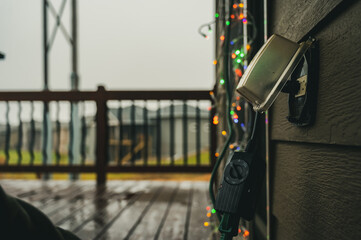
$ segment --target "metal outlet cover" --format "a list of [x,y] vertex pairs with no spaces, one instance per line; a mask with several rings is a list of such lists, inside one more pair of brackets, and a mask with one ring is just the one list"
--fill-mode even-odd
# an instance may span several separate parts
[[278,35],[272,35],[255,56],[244,73],[237,87],[237,91],[247,100],[252,103],[254,110],[262,112],[266,111],[272,104],[284,86],[292,72],[297,65],[304,54],[312,43],[308,41],[300,44],[297,43]]

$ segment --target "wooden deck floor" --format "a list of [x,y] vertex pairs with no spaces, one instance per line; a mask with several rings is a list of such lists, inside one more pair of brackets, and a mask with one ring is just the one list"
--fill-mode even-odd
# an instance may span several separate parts
[[205,227],[204,222],[210,222],[215,216],[208,218],[206,208],[209,203],[207,192],[208,182],[141,181],[108,181],[107,186],[102,188],[96,188],[94,181],[78,181],[74,182],[63,181],[9,180],[1,180],[0,184],[7,193],[29,202],[41,210],[52,220],[54,224],[73,232],[82,239],[130,239],[134,240],[147,239],[160,239],[175,240],[182,239],[193,240],[212,239],[212,225]]

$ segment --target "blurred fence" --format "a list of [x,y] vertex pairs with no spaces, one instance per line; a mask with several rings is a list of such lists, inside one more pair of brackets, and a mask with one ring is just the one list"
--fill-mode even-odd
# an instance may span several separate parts
[[[54,91],[26,92],[0,92],[0,111],[3,116],[0,125],[0,172],[71,173],[86,173],[93,172],[97,174],[97,181],[100,185],[106,181],[106,173],[111,172],[210,172],[215,160],[216,139],[215,126],[211,124],[215,111],[212,107],[212,100],[208,91],[106,91],[103,87],[99,87],[97,91]],[[64,104],[70,106],[69,110],[64,112]],[[95,112],[87,114],[89,109]]]

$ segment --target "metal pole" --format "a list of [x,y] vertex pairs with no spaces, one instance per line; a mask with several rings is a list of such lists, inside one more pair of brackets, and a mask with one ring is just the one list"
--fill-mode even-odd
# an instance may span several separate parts
[[[43,157],[42,161],[44,165],[51,163],[51,152],[52,148],[51,143],[52,136],[51,127],[51,123],[49,111],[49,103],[44,102],[43,115],[43,142],[42,157]],[[47,41],[48,37],[47,4],[47,0],[43,0],[43,49],[44,79],[44,91],[49,90],[49,84],[48,63],[48,45]],[[44,174],[44,179],[49,179],[51,175],[47,174]]]
[[47,17],[47,0],[43,0],[43,55],[44,73],[44,90],[48,90],[48,52],[47,41],[48,36]]
[[[72,20],[72,62],[71,85],[71,91],[79,91],[79,85],[77,57],[77,0],[72,0],[71,8]],[[79,107],[79,103],[74,101],[71,105],[71,129],[73,136],[71,150],[73,158],[73,163],[78,164],[80,163],[80,126]],[[71,179],[78,179],[78,174],[71,175]]]
[[[267,236],[267,240],[271,240],[271,219],[270,198],[270,162],[269,155],[270,157],[269,144],[269,113],[267,110],[265,113],[265,136],[266,164],[266,205],[267,225],[266,232]],[[264,42],[266,42],[268,38],[268,5],[267,0],[263,0],[264,20]]]
[[72,69],[71,82],[72,90],[78,90],[79,86],[78,70],[77,57],[78,59],[77,52],[77,0],[72,0]]

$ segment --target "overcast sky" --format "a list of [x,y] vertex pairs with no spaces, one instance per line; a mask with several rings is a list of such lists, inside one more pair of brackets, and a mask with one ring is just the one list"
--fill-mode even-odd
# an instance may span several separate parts
[[[201,24],[211,21],[213,17],[213,1],[205,0],[185,0],[181,1],[169,0],[78,0],[79,60],[80,89],[96,89],[97,85],[102,84],[111,90],[144,89],[211,89],[214,83],[213,52],[213,38],[206,40],[197,33],[197,29]],[[42,0],[0,0],[0,51],[6,54],[6,61],[0,61],[0,91],[9,90],[39,90],[43,88],[42,59]],[[50,72],[49,87],[53,90],[65,90],[70,88],[70,48],[59,30],[50,54]],[[63,21],[70,33],[70,1],[68,0],[63,17]],[[53,17],[49,13],[49,34],[54,26]],[[52,0],[54,6],[58,10],[61,0]]]
[[[80,90],[95,90],[100,83],[110,90],[159,90],[169,89],[178,90],[210,89],[214,86],[213,45],[214,39],[206,40],[198,34],[198,27],[202,24],[211,21],[214,15],[213,1],[205,0],[186,0],[182,1],[168,0],[78,0],[78,29]],[[0,51],[6,53],[6,59],[0,62],[0,91],[13,90],[41,90],[43,86],[42,15],[42,0],[0,0]],[[50,53],[50,67],[49,86],[51,90],[70,90],[70,83],[71,51],[62,33],[58,31]],[[70,0],[67,1],[62,21],[70,34]],[[13,124],[18,122],[18,103],[12,102],[10,106],[10,120]],[[30,118],[30,103],[22,103],[21,118],[27,122]],[[61,104],[61,120],[69,121],[69,104]],[[42,106],[39,102],[35,107],[35,118],[40,121],[42,117]],[[49,11],[49,38],[55,23],[54,19]],[[86,107],[87,115],[92,115],[96,112],[94,104]],[[57,109],[53,102],[50,107],[52,119],[55,119]],[[6,109],[5,104],[0,102],[0,116],[5,116]],[[54,7],[59,10],[62,0],[52,0]],[[0,123],[5,123],[5,118],[1,117]]]

